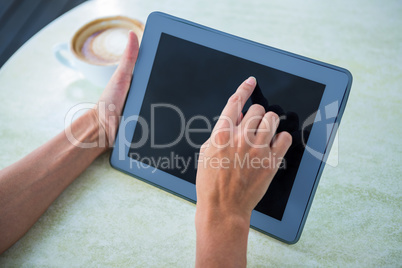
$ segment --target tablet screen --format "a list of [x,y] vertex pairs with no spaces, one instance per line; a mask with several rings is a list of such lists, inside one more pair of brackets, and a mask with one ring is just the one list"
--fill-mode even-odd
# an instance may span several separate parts
[[307,140],[311,125],[302,129],[303,122],[317,111],[324,91],[325,85],[228,54],[182,39],[162,33],[160,39],[149,80],[140,112],[141,123],[137,123],[128,155],[135,160],[173,175],[189,182],[195,183],[199,148],[209,137],[216,121],[228,99],[242,82],[250,76],[256,77],[261,94],[248,101],[243,113],[247,112],[248,107],[253,103],[260,103],[268,110],[273,110],[281,116],[280,130],[287,130],[292,134],[293,143],[285,157],[280,169],[274,178],[265,196],[255,209],[278,220],[282,218],[304,150],[304,145]]

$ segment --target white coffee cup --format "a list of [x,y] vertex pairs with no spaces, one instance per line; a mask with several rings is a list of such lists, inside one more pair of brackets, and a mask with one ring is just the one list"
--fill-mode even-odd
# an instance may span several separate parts
[[127,43],[129,30],[133,31],[136,35],[140,44],[145,26],[137,20],[121,16],[115,16],[113,17],[100,18],[86,24],[76,31],[69,43],[61,43],[54,46],[53,52],[58,61],[69,68],[76,70],[83,74],[89,81],[98,86],[105,87],[116,69],[121,56]]

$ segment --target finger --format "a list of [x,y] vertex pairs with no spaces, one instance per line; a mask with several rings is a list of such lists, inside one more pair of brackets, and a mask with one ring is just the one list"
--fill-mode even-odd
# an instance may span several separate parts
[[117,114],[120,114],[129,88],[130,84],[135,63],[137,59],[138,53],[138,41],[137,37],[133,32],[129,31],[128,36],[128,41],[124,52],[120,60],[119,66],[117,68],[101,96],[99,102],[110,102],[114,105]]
[[258,127],[257,133],[256,134],[262,142],[266,143],[267,144],[271,144],[271,142],[279,125],[280,120],[278,115],[272,111],[268,111],[270,112],[265,113]]
[[240,124],[241,120],[242,122],[243,117],[243,113],[241,112],[237,120],[236,125]]
[[255,136],[256,132],[261,121],[265,114],[265,110],[264,107],[258,104],[253,104],[248,110],[246,114],[240,124],[240,125],[247,133],[247,135],[252,136],[250,135]]
[[128,42],[117,69],[117,73],[119,74],[119,78],[125,80],[131,80],[132,74],[138,54],[139,46],[138,40],[136,35],[131,31],[129,31],[128,38]]
[[272,151],[275,153],[278,158],[282,158],[284,156],[291,145],[292,143],[292,136],[287,132],[279,132],[281,133],[277,134],[273,140],[271,147]]
[[255,87],[256,83],[256,79],[254,77],[250,77],[242,83],[238,88],[234,94],[230,97],[219,118],[214,129],[226,128],[230,126],[231,124],[235,124],[237,121],[246,102],[251,95]]

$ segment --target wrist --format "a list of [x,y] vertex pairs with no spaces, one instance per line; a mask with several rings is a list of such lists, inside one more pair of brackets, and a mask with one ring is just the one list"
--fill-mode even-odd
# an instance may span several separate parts
[[205,227],[212,228],[225,225],[225,227],[229,227],[235,229],[246,231],[248,233],[250,222],[251,213],[249,214],[247,213],[243,214],[239,213],[235,213],[211,207],[206,206],[206,209],[202,206],[197,205],[196,215],[195,218],[196,224],[196,228]]
[[228,222],[238,225],[245,226],[249,229],[251,215],[251,211],[247,211],[240,209],[234,205],[232,206],[224,206],[217,204],[211,204],[211,202],[206,203],[198,199],[197,205],[196,216],[196,220],[202,221],[215,222],[220,222],[224,221],[230,223]]
[[109,140],[109,138],[107,134],[106,127],[102,122],[100,119],[99,114],[97,108],[92,108],[94,109],[90,109],[86,114],[82,115],[87,118],[84,119],[87,121],[88,127],[93,134],[94,135],[90,137],[91,142],[95,142],[97,147],[101,149],[102,153],[107,151],[110,147]]
[[197,249],[196,252],[196,267],[220,267],[224,266],[229,267],[246,267],[247,244],[249,229],[249,218],[230,213],[229,214],[221,211],[211,209],[209,210],[205,210],[197,205],[196,217],[195,217]]
[[88,149],[97,150],[99,155],[106,151],[109,148],[107,142],[106,135],[104,129],[100,126],[96,112],[94,109],[91,109],[77,119],[70,125],[65,129],[65,133],[66,137],[71,144],[75,147],[83,149]]

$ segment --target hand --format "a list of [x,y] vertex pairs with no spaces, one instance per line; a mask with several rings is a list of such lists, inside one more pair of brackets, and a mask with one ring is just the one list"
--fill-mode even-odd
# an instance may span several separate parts
[[241,111],[254,89],[256,84],[255,78],[251,77],[245,81],[229,99],[212,132],[210,139],[201,147],[198,165],[196,189],[197,195],[196,227],[197,233],[197,265],[202,266],[245,266],[246,262],[247,242],[251,213],[266,192],[281,163],[283,157],[290,146],[292,139],[289,133],[283,132],[275,135],[279,122],[278,115],[272,112],[266,112],[262,106],[257,104],[251,106],[243,119]]
[[279,123],[278,115],[272,112],[266,112],[262,106],[257,104],[251,106],[244,118],[242,118],[241,111],[252,92],[256,83],[255,78],[251,77],[241,85],[229,100],[213,130],[211,137],[202,147],[198,165],[197,180],[197,210],[208,210],[219,211],[220,217],[227,216],[237,216],[249,220],[252,211],[261,199],[267,190],[269,185],[277,171],[282,159],[290,145],[292,139],[289,133],[284,132],[274,135]]
[[[119,120],[130,84],[135,63],[137,59],[139,47],[138,39],[134,33],[130,31],[127,46],[121,59],[118,67],[107,85],[98,102],[95,109],[91,111],[96,122],[95,123],[100,125],[100,136],[99,140],[103,139],[106,141],[104,145],[106,150],[114,144],[116,134],[120,119]],[[99,146],[102,146],[101,142]]]

